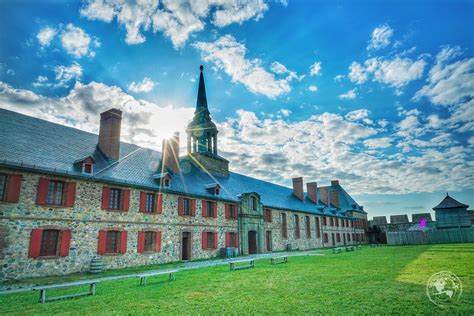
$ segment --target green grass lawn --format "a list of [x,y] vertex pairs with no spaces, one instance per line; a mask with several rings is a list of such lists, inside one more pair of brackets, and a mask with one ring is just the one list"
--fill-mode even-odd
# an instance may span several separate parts
[[[289,264],[271,265],[269,259],[257,261],[254,269],[230,272],[228,265],[178,272],[176,282],[166,282],[167,275],[149,279],[147,287],[140,287],[136,278],[98,283],[97,295],[39,304],[37,291],[0,296],[0,314],[42,314],[61,313],[84,314],[138,314],[149,313],[196,314],[248,313],[266,314],[283,313],[298,314],[307,313],[354,314],[374,314],[455,313],[474,314],[474,244],[444,244],[446,245],[409,246],[370,248],[335,255],[325,250],[325,256],[289,257]],[[426,296],[425,283],[432,274],[444,270],[454,272],[463,282],[463,294],[457,303],[443,309],[432,304]],[[39,282],[62,282],[85,277],[85,275],[76,275],[67,278],[63,277],[29,280]],[[104,272],[104,276],[123,272],[135,272],[140,269]],[[65,294],[63,289],[50,294],[58,295]]]

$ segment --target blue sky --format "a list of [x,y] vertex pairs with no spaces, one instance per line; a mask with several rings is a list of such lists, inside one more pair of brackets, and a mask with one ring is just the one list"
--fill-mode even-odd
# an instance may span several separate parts
[[316,180],[321,186],[336,178],[368,210],[369,216],[426,212],[439,202],[447,191],[461,202],[474,205],[474,99],[474,35],[472,29],[474,6],[472,1],[211,1],[207,4],[187,1],[134,2],[92,0],[88,1],[1,1],[0,10],[0,106],[30,115],[94,132],[98,131],[98,113],[113,106],[125,110],[122,139],[160,150],[161,139],[179,130],[185,146],[184,129],[192,115],[196,94],[199,64],[204,64],[208,100],[212,116],[220,128],[219,141],[221,154],[231,161],[232,170],[287,185],[292,177],[304,176],[306,181]]

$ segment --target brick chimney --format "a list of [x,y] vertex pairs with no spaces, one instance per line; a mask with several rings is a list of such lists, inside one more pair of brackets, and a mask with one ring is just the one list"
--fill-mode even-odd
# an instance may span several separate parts
[[339,184],[339,180],[332,180],[331,182],[331,186],[338,186]]
[[100,120],[99,141],[98,146],[101,151],[106,155],[108,159],[118,160],[120,156],[120,137],[121,129],[122,111],[115,109],[110,109],[100,114]]
[[315,182],[310,182],[308,183],[307,184],[307,197],[313,202],[317,204],[318,204],[317,193],[317,183]]
[[179,160],[179,146],[180,148],[179,133],[177,132],[169,139],[164,139],[162,147],[162,169],[166,168],[170,170],[174,173],[180,173]]
[[298,198],[301,200],[304,200],[303,182],[303,178],[302,177],[292,178],[293,186],[293,194]]

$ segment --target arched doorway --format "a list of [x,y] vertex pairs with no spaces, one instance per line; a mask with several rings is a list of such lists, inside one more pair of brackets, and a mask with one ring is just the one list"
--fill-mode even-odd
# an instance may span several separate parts
[[256,254],[257,252],[257,232],[253,230],[250,230],[248,233],[248,246],[249,254]]

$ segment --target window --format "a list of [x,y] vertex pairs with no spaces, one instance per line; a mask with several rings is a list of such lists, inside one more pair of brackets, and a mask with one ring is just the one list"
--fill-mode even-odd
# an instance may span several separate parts
[[295,228],[294,235],[295,238],[298,239],[300,238],[300,232],[299,217],[298,215],[294,215]]
[[320,233],[321,235],[320,228],[320,221],[318,217],[315,218],[316,226],[316,237],[319,238],[320,238]]
[[327,219],[324,215],[322,218],[323,226],[327,226]]
[[336,241],[339,242],[341,241],[340,234],[341,233],[336,233]]
[[83,166],[83,173],[88,174],[92,174],[93,172],[93,165],[90,163],[84,163]]
[[169,178],[165,178],[163,182],[163,184],[165,187],[169,187],[170,185],[170,179]]
[[334,220],[331,216],[330,221],[330,226],[334,226]]
[[152,193],[146,193],[145,212],[148,213],[154,213],[156,208],[156,195]]
[[238,217],[237,210],[237,206],[234,204],[225,204],[225,215],[226,219],[237,219]]
[[207,232],[207,249],[211,249],[215,248],[215,233],[213,232]]
[[305,217],[306,225],[306,236],[307,238],[311,238],[311,234],[310,221],[310,217],[308,216]]
[[253,211],[257,211],[257,198],[254,196],[249,197],[251,198],[251,208]]
[[106,244],[106,253],[111,254],[119,253],[120,251],[120,232],[118,231],[107,231]]
[[4,201],[6,197],[6,189],[7,179],[7,175],[1,174],[0,175],[0,201]]
[[48,190],[46,204],[51,205],[63,205],[64,195],[64,189],[65,185],[64,182],[51,180],[48,184]]
[[237,233],[233,232],[228,232],[226,235],[226,247],[233,247],[237,248],[238,246],[238,237]]
[[215,211],[216,209],[216,202],[210,201],[204,201],[203,206],[205,207],[205,211],[203,211],[203,216],[206,217],[216,217]]
[[121,200],[122,191],[121,189],[117,189],[111,188],[110,190],[109,209],[120,210],[121,208],[122,201]]
[[191,214],[191,200],[187,198],[183,198],[183,215],[190,216]]
[[220,193],[220,187],[216,186],[215,191],[215,195],[219,195]]
[[345,227],[345,219],[341,219],[341,226],[344,227]]
[[285,213],[281,213],[281,230],[282,238],[286,239],[288,238],[287,225],[287,218]]
[[324,242],[327,243],[328,243],[329,239],[328,241],[328,234],[326,233],[324,233]]
[[347,233],[347,238],[348,242],[351,242],[351,238],[349,233]]
[[264,221],[267,222],[272,222],[272,210],[268,209],[265,209],[264,212]]
[[60,231],[58,230],[43,230],[42,234],[40,252],[40,257],[54,256],[58,256],[59,244],[59,237]]
[[144,233],[144,251],[147,252],[154,252],[156,249],[156,232],[153,232],[149,231]]
[[335,226],[338,227],[339,227],[339,220],[337,217],[335,220]]

